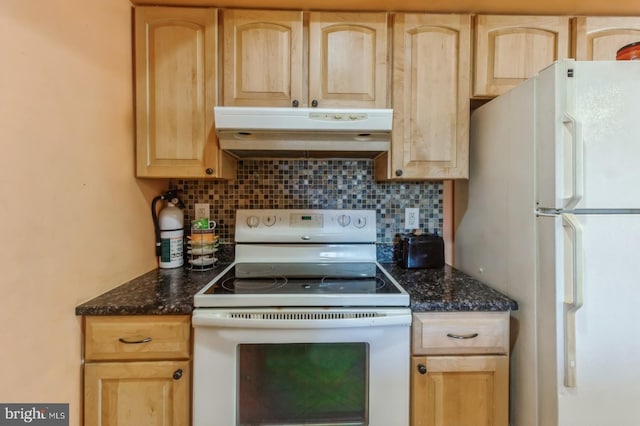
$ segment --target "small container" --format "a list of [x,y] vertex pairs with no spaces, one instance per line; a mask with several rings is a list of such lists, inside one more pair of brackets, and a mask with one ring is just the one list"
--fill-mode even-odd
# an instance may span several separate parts
[[618,50],[616,56],[616,60],[640,60],[640,40],[639,42],[635,42],[624,46]]

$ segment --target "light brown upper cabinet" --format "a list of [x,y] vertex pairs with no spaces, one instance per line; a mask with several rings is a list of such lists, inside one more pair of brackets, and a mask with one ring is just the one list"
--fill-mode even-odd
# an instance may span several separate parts
[[213,9],[197,8],[139,7],[135,10],[135,27],[134,31],[136,98],[136,173],[138,177],[222,177],[235,178],[235,162],[220,152],[213,126],[213,107],[217,99],[216,94],[217,11]]
[[342,106],[372,108],[383,108],[387,106],[387,70],[388,66],[387,23],[387,13],[346,13],[312,12],[309,18],[309,96],[313,107],[314,99],[319,107],[332,106],[338,107]]
[[557,60],[567,58],[570,50],[570,18],[551,16],[522,16],[480,15],[475,18],[475,52],[473,97],[495,97],[509,90]]
[[382,108],[387,106],[387,15],[383,13],[346,13],[312,12],[308,13],[308,43],[304,42],[305,21],[303,12],[293,11],[224,10],[223,15],[223,65],[224,69],[223,102],[225,106],[280,106],[359,107]]
[[398,14],[393,17],[393,99],[394,117],[391,156],[379,157],[376,161],[376,176],[377,180],[394,179],[412,180],[468,178],[468,138],[470,86],[469,82],[470,58],[470,19],[469,15]]
[[303,14],[299,11],[223,10],[223,64],[224,68],[223,79],[223,104],[229,106],[292,106],[296,100],[300,104],[306,103],[306,94],[303,88]]
[[578,17],[574,19],[573,25],[574,57],[578,60],[616,60],[616,51],[627,44],[640,41],[640,17]]

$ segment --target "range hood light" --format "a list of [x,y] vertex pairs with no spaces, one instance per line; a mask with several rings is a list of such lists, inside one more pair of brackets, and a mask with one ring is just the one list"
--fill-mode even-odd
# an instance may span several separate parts
[[355,137],[354,139],[358,141],[367,141],[371,140],[372,134],[370,133],[361,133],[356,136]]
[[255,139],[255,137],[253,133],[249,132],[237,132],[234,134],[234,138],[241,140],[246,140]]

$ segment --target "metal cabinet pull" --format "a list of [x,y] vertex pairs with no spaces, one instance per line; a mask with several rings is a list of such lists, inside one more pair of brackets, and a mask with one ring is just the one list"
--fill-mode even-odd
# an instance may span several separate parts
[[138,344],[147,343],[152,341],[152,339],[151,337],[147,337],[139,340],[128,340],[124,338],[120,338],[118,339],[121,343],[128,344]]
[[477,337],[478,335],[478,333],[472,333],[463,335],[459,335],[455,334],[447,333],[447,337],[458,339],[472,339]]
[[182,377],[183,373],[182,369],[179,369],[174,372],[172,377],[173,377],[174,380],[178,380]]
[[419,364],[418,367],[418,372],[421,374],[425,374],[427,373],[427,369],[425,365],[423,364]]

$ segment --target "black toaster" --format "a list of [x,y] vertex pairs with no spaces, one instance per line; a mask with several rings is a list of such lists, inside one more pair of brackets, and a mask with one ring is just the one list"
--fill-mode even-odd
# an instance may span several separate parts
[[396,253],[397,263],[403,267],[412,269],[417,268],[436,268],[444,266],[444,241],[442,237],[429,233],[419,235],[407,234],[400,237]]

